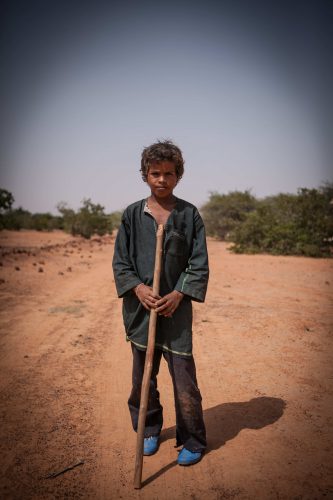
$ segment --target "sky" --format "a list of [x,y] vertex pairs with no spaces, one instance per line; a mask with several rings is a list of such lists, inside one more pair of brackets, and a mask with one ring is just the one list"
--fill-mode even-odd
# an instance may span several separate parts
[[21,206],[33,212],[57,212],[56,205],[62,201],[77,209],[84,197],[103,205],[107,212],[118,210],[150,194],[139,173],[142,149],[159,139],[171,139],[181,148],[185,161],[185,174],[175,191],[176,195],[200,206],[208,200],[210,193],[250,189],[255,196],[262,197],[283,192],[296,192],[299,187],[317,187],[325,181],[333,181],[332,156],[332,94],[333,4],[330,0],[230,1],[151,1],[5,0],[2,4],[0,104],[1,108],[1,169],[0,186],[13,193],[16,207]]

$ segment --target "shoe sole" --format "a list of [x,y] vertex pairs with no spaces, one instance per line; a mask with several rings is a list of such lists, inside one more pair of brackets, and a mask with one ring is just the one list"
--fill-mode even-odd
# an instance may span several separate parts
[[199,462],[202,459],[202,455],[201,457],[197,459],[190,462],[184,463],[186,462],[181,462],[177,461],[178,465],[183,466],[190,466],[195,464]]
[[156,454],[159,449],[159,444],[158,442],[157,448],[154,450],[150,452],[147,452],[143,451],[143,456],[150,456]]
[[155,454],[156,452],[157,454],[158,449],[157,447],[157,449],[153,451],[148,453],[149,452],[143,452],[143,455],[146,456],[150,456]]

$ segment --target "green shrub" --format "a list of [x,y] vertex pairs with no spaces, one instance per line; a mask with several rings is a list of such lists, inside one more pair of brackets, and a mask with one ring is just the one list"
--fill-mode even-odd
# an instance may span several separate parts
[[0,229],[16,230],[25,229],[31,229],[32,223],[32,216],[29,211],[25,210],[21,207],[17,209],[12,209],[8,210],[4,213],[0,214]]
[[113,228],[114,229],[118,229],[121,223],[122,215],[123,212],[121,211],[115,211],[108,215],[110,221]]
[[14,202],[15,201],[13,196],[12,193],[7,190],[6,189],[0,188],[0,213],[4,213],[10,210],[11,210],[12,206]]
[[69,232],[73,235],[80,235],[85,238],[89,238],[94,234],[103,235],[112,232],[113,227],[111,218],[105,214],[104,207],[99,204],[95,204],[89,199],[84,199],[82,207],[76,212],[64,203],[60,203],[57,207],[63,218],[63,227],[65,231]]
[[255,209],[257,205],[255,197],[251,195],[249,191],[242,192],[238,191],[234,191],[227,194],[219,194],[215,192],[210,194],[209,200],[201,209],[202,214],[205,222],[206,230],[208,235],[216,237],[222,240],[228,240],[231,232],[246,219],[247,215]]
[[20,207],[16,209],[11,208],[14,202],[14,196],[8,191],[4,189],[0,189],[0,229],[16,230],[27,229],[33,229],[41,231],[44,230],[49,231],[55,229],[63,229],[63,218],[59,216],[55,216],[49,213],[38,213],[32,214],[28,211]]
[[49,213],[36,213],[31,215],[31,222],[30,226],[32,230],[33,229],[40,231],[51,231],[55,229],[63,229],[63,218],[59,216],[55,216]]
[[256,210],[248,214],[242,224],[236,226],[229,237],[234,243],[232,250],[237,253],[258,253],[263,252],[272,254],[295,255],[301,255],[315,257],[330,256],[333,238],[333,212],[332,197],[333,191],[331,186],[327,184],[318,189],[309,189],[303,188],[299,189],[297,195],[287,194],[282,194],[259,201]]

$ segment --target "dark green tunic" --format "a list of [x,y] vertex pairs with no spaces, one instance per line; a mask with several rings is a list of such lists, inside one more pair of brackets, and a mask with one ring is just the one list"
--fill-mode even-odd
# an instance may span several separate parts
[[[183,356],[190,356],[192,352],[192,300],[203,302],[206,294],[209,273],[205,231],[203,222],[195,206],[181,199],[177,199],[176,206],[171,213],[165,225],[160,291],[161,297],[175,289],[185,294],[184,298],[171,319],[158,315],[155,347]],[[132,290],[139,282],[152,287],[155,256],[157,223],[154,218],[146,211],[146,200],[141,200],[127,207],[123,215],[116,241],[113,262],[113,267],[118,296],[123,298],[123,317],[127,338],[139,348],[146,350],[149,319],[149,313],[142,305]]]

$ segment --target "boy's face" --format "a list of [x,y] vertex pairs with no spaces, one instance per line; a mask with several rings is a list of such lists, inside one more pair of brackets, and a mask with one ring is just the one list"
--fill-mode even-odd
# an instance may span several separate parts
[[163,161],[163,162],[151,164],[148,170],[147,178],[147,182],[150,188],[153,195],[157,198],[166,198],[172,195],[174,189],[178,181],[175,169],[174,163],[167,161]]

